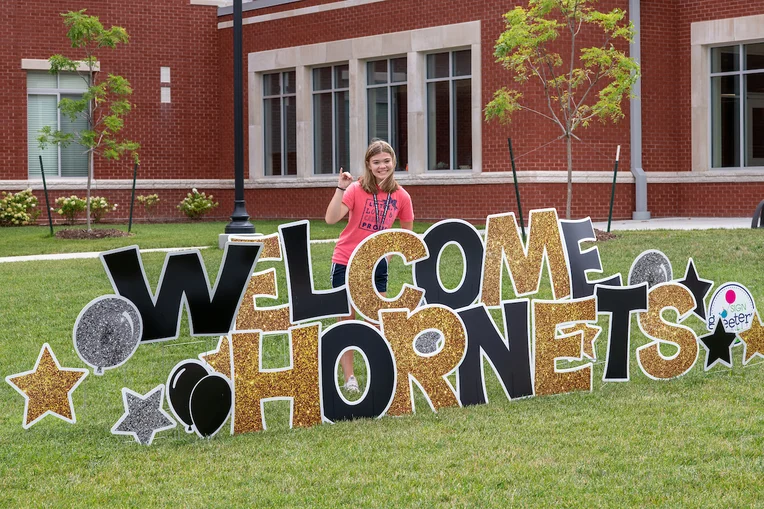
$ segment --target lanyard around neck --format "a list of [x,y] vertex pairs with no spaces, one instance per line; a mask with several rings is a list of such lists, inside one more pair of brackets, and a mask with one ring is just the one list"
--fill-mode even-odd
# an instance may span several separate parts
[[383,229],[387,214],[389,206],[391,202],[391,193],[388,193],[385,201],[380,223],[379,208],[376,194],[373,194],[373,201],[375,209],[375,217],[377,228],[377,232]]

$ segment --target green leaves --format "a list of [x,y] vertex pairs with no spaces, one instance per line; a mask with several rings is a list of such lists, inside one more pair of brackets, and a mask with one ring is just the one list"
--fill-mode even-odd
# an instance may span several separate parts
[[[625,11],[618,9],[602,12],[592,9],[593,0],[529,0],[526,7],[516,7],[504,15],[505,30],[497,40],[494,53],[497,62],[509,70],[514,80],[528,87],[533,80],[541,86],[546,100],[545,107],[521,103],[522,93],[504,87],[497,91],[484,110],[486,120],[497,119],[503,123],[509,122],[513,113],[522,108],[538,114],[558,124],[569,137],[577,126],[586,126],[592,118],[614,121],[622,119],[621,103],[624,96],[630,96],[632,88],[639,76],[639,65],[621,50],[634,38],[634,27],[627,19]],[[587,41],[601,40],[601,44],[578,48],[578,44],[584,34]]]
[[[88,85],[81,99],[62,99],[59,104],[62,115],[71,121],[85,118],[89,128],[73,133],[64,133],[49,127],[45,127],[38,138],[41,148],[45,148],[49,145],[67,145],[74,142],[81,144],[90,154],[99,154],[108,159],[118,160],[126,154],[130,154],[132,159],[137,162],[140,145],[134,141],[118,139],[118,135],[124,127],[124,118],[132,109],[129,97],[133,91],[128,80],[122,76],[110,74],[104,79],[98,80],[98,60],[92,51],[102,48],[115,48],[119,43],[128,43],[129,37],[124,28],[116,26],[106,30],[97,17],[88,15],[85,9],[62,14],[72,48],[80,50],[84,53],[79,61],[60,55],[50,56],[50,72],[54,74],[62,72],[78,72]],[[86,67],[87,71],[78,70],[82,64]]]
[[74,12],[69,12],[62,14],[65,26],[68,28],[67,37],[70,41],[73,48],[83,48],[94,44],[97,48],[106,47],[113,48],[120,43],[128,43],[129,37],[124,28],[116,26],[112,27],[108,30],[105,30],[98,17],[92,16],[86,14],[86,9]]
[[494,97],[487,105],[484,112],[486,121],[497,119],[502,123],[510,123],[512,113],[520,109],[519,101],[522,96],[519,92],[502,88],[494,93]]

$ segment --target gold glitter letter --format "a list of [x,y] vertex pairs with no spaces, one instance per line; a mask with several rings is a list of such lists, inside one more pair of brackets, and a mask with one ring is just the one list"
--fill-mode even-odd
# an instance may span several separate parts
[[291,325],[289,314],[289,304],[262,308],[258,308],[255,299],[260,297],[278,298],[275,267],[265,271],[255,273],[251,278],[235,321],[235,330],[260,330],[264,332],[286,332]]
[[500,305],[501,298],[502,262],[506,259],[514,291],[518,297],[538,292],[543,264],[543,257],[546,252],[554,299],[561,299],[570,296],[570,278],[558,222],[556,209],[532,210],[530,216],[527,251],[523,246],[514,213],[488,216],[481,295],[481,301],[489,307],[496,307]]
[[591,390],[593,374],[591,364],[564,370],[556,370],[556,360],[560,358],[581,360],[584,354],[583,349],[584,333],[580,329],[571,334],[558,337],[556,333],[559,325],[596,320],[596,299],[592,297],[584,299],[567,301],[551,301],[533,300],[533,309],[535,364],[535,395],[559,394],[580,390]]
[[234,434],[265,430],[265,423],[261,408],[261,401],[265,399],[292,399],[292,409],[290,426],[309,427],[321,423],[318,354],[318,341],[320,330],[320,324],[313,324],[303,327],[297,327],[289,329],[290,339],[292,366],[284,368],[261,370],[260,365],[261,332],[232,334],[231,347],[233,360],[234,408]]
[[392,229],[376,233],[364,240],[354,252],[350,259],[348,267],[348,288],[351,301],[356,310],[367,320],[374,323],[379,323],[378,312],[383,309],[415,309],[421,301],[424,291],[406,283],[400,296],[394,299],[388,299],[379,295],[374,285],[374,272],[376,263],[384,256],[389,253],[401,253],[407,265],[427,257],[428,253],[425,243],[414,233],[408,230]]
[[[397,382],[393,400],[387,412],[388,416],[413,413],[413,384],[414,379],[422,389],[432,409],[436,411],[440,408],[460,405],[454,390],[446,376],[455,370],[461,362],[466,352],[466,332],[463,322],[457,314],[447,307],[438,305],[431,305],[417,309],[413,314],[406,311],[381,311],[383,334],[391,344],[395,359]],[[433,355],[425,356],[419,354],[414,348],[414,339],[423,331],[434,328],[443,334],[444,342],[442,349]]]
[[[638,314],[638,321],[641,332],[654,341],[637,349],[637,358],[639,366],[648,377],[658,380],[664,380],[680,376],[688,372],[697,360],[699,348],[696,335],[693,330],[686,326],[670,323],[663,319],[662,312],[668,308],[676,310],[680,321],[695,309],[696,303],[692,293],[683,285],[668,282],[656,285],[648,292],[648,312]],[[676,345],[680,351],[669,357],[662,355],[659,348],[660,343],[668,343]]]

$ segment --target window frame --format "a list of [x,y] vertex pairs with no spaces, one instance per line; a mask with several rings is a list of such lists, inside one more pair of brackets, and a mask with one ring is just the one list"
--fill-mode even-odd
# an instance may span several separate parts
[[[467,22],[287,47],[249,53],[247,57],[249,127],[248,182],[256,188],[331,187],[336,181],[336,174],[317,174],[314,170],[314,132],[312,78],[312,68],[348,63],[350,74],[349,105],[350,125],[349,142],[351,171],[355,176],[360,171],[368,140],[366,84],[366,61],[407,55],[407,73],[408,171],[396,175],[403,182],[432,185],[453,184],[456,176],[459,183],[469,183],[482,174],[482,91],[480,87],[482,71],[482,34],[480,20]],[[427,152],[424,97],[425,93],[424,73],[426,53],[440,52],[445,49],[470,49],[472,57],[471,70],[471,144],[472,170],[426,171]],[[262,99],[261,74],[294,68],[297,72],[297,150],[298,174],[296,178],[266,179],[263,172]]]
[[[455,140],[456,118],[456,108],[455,81],[470,80],[470,101],[472,101],[473,89],[473,74],[471,69],[473,56],[471,47],[454,47],[425,53],[424,84],[425,84],[423,101],[425,105],[425,137],[427,149],[425,172],[429,173],[446,172],[450,173],[457,172],[467,172],[472,173],[474,169],[474,162],[470,164],[470,168],[458,168]],[[431,164],[430,157],[430,143],[429,100],[429,84],[440,82],[449,82],[449,167],[438,169]],[[428,65],[427,60],[433,55],[448,53],[448,77],[431,78],[427,76]],[[454,54],[461,51],[470,51],[470,74],[456,76],[454,72]],[[470,126],[471,137],[474,136],[474,126]],[[470,153],[471,161],[474,154]]]
[[[387,138],[384,140],[389,143],[396,152],[398,166],[394,169],[399,172],[406,171],[408,164],[408,154],[405,154],[406,165],[400,166],[401,159],[400,146],[404,146],[408,147],[408,126],[406,132],[406,137],[405,144],[400,137],[400,133],[396,133],[399,147],[396,147],[393,141],[392,125],[393,113],[392,109],[393,87],[405,86],[407,97],[410,89],[408,69],[406,71],[406,81],[393,81],[392,60],[403,60],[408,68],[408,55],[393,55],[375,59],[366,60],[364,64],[366,68],[366,79],[364,85],[366,104],[365,114],[367,141],[370,144],[373,138],[371,131],[371,121],[369,97],[369,91],[373,89],[385,89],[387,94]],[[382,83],[370,84],[368,78],[370,65],[379,62],[386,62],[386,82]],[[406,115],[408,115],[408,104],[406,104]]]
[[[264,84],[265,77],[271,75],[277,75],[279,82],[279,94],[273,95],[268,95],[263,87],[262,99],[263,109],[262,113],[263,131],[263,176],[266,178],[274,178],[293,177],[297,176],[297,168],[295,165],[295,174],[288,174],[287,156],[287,130],[285,110],[285,99],[291,97],[294,101],[295,111],[297,107],[296,70],[278,70],[268,73],[264,73],[260,76],[261,84]],[[281,174],[277,175],[267,174],[267,163],[268,153],[266,141],[267,131],[267,125],[265,121],[267,113],[265,106],[266,102],[273,99],[279,99],[279,104],[281,152]],[[294,91],[290,93],[285,93],[284,78],[284,74],[293,73],[295,82]],[[297,128],[297,121],[295,116],[295,156],[296,158]]]
[[[748,165],[748,149],[752,147],[752,125],[749,130],[747,87],[747,77],[754,74],[764,75],[764,68],[750,70],[745,68],[746,46],[761,44],[764,40],[757,41],[722,43],[709,46],[708,57],[709,73],[708,77],[709,95],[709,156],[710,168],[714,170],[731,170],[764,169],[764,158],[758,158],[761,162]],[[714,121],[714,102],[716,98],[713,82],[715,78],[731,77],[738,77],[737,89],[738,103],[738,128],[739,132],[738,149],[739,166],[715,166],[715,149],[717,142],[714,135],[715,128]],[[737,47],[737,70],[713,72],[713,55],[716,48]],[[749,159],[753,160],[752,154]]]
[[[61,130],[61,111],[59,106],[62,96],[81,96],[87,90],[67,88],[60,88],[61,79],[61,74],[65,74],[82,77],[79,73],[75,72],[60,73],[52,74],[56,81],[56,88],[42,87],[29,87],[27,82],[26,90],[27,106],[27,122],[28,120],[29,96],[56,96],[56,130]],[[45,174],[46,178],[63,179],[68,179],[87,178],[90,171],[89,162],[86,162],[84,173],[83,175],[69,176],[62,175],[62,148],[60,144],[56,144],[56,150],[57,166],[55,175],[49,175],[49,170],[45,170]],[[30,173],[32,162],[28,160],[27,165],[27,178],[32,179],[42,178],[42,176],[38,177],[33,177]],[[27,81],[30,73],[35,73],[44,74],[49,72],[36,69],[28,69],[26,72]],[[29,139],[29,135],[27,135],[27,150],[29,150],[29,145],[33,140]]]
[[[339,175],[338,147],[337,124],[337,93],[348,92],[348,103],[350,103],[350,91],[352,84],[349,62],[338,62],[324,65],[316,65],[311,68],[311,106],[313,127],[313,168],[312,175],[316,176]],[[315,133],[316,133],[315,97],[322,94],[329,94],[331,98],[331,120],[332,172],[330,173],[322,173],[318,171]],[[315,71],[330,68],[331,80],[331,87],[327,89],[316,90]],[[348,87],[338,87],[336,79],[338,68],[347,66],[348,76]],[[347,111],[348,114],[347,123],[350,126],[350,106]],[[350,145],[348,136],[348,158],[351,157]]]

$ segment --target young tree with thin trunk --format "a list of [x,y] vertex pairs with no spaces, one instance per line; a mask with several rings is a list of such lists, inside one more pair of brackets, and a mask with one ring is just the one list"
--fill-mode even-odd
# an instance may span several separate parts
[[72,143],[79,143],[88,154],[87,196],[86,201],[87,230],[91,231],[91,188],[94,169],[94,156],[98,154],[109,160],[119,160],[127,154],[137,163],[140,144],[120,137],[124,123],[124,118],[133,108],[128,99],[132,92],[129,81],[122,76],[110,74],[106,77],[101,78],[99,61],[93,52],[102,48],[115,48],[119,44],[128,42],[129,36],[124,28],[115,25],[106,31],[97,17],[88,15],[83,10],[61,14],[68,29],[67,35],[72,47],[84,53],[81,60],[73,60],[59,54],[50,57],[50,73],[55,74],[62,72],[76,72],[85,81],[87,88],[80,100],[63,98],[58,105],[62,115],[72,121],[83,118],[87,121],[88,128],[74,133],[67,133],[45,125],[37,141],[44,150],[48,145],[66,146]]
[[[517,7],[504,15],[506,28],[497,41],[494,52],[498,62],[514,74],[514,79],[522,84],[535,80],[543,89],[545,100],[544,106],[528,105],[519,91],[504,87],[497,91],[485,109],[486,120],[497,119],[506,124],[517,110],[526,110],[557,124],[566,143],[567,165],[567,189],[566,218],[571,218],[573,153],[572,140],[579,139],[574,133],[579,127],[587,127],[592,119],[616,122],[623,118],[621,104],[623,97],[631,97],[631,90],[639,75],[639,64],[615,46],[621,41],[621,47],[633,40],[635,31],[624,10],[614,9],[609,12],[600,12],[590,6],[597,0],[529,0],[527,8]],[[579,48],[584,33],[588,39],[601,35],[601,44]],[[566,58],[557,53],[561,48]]]

